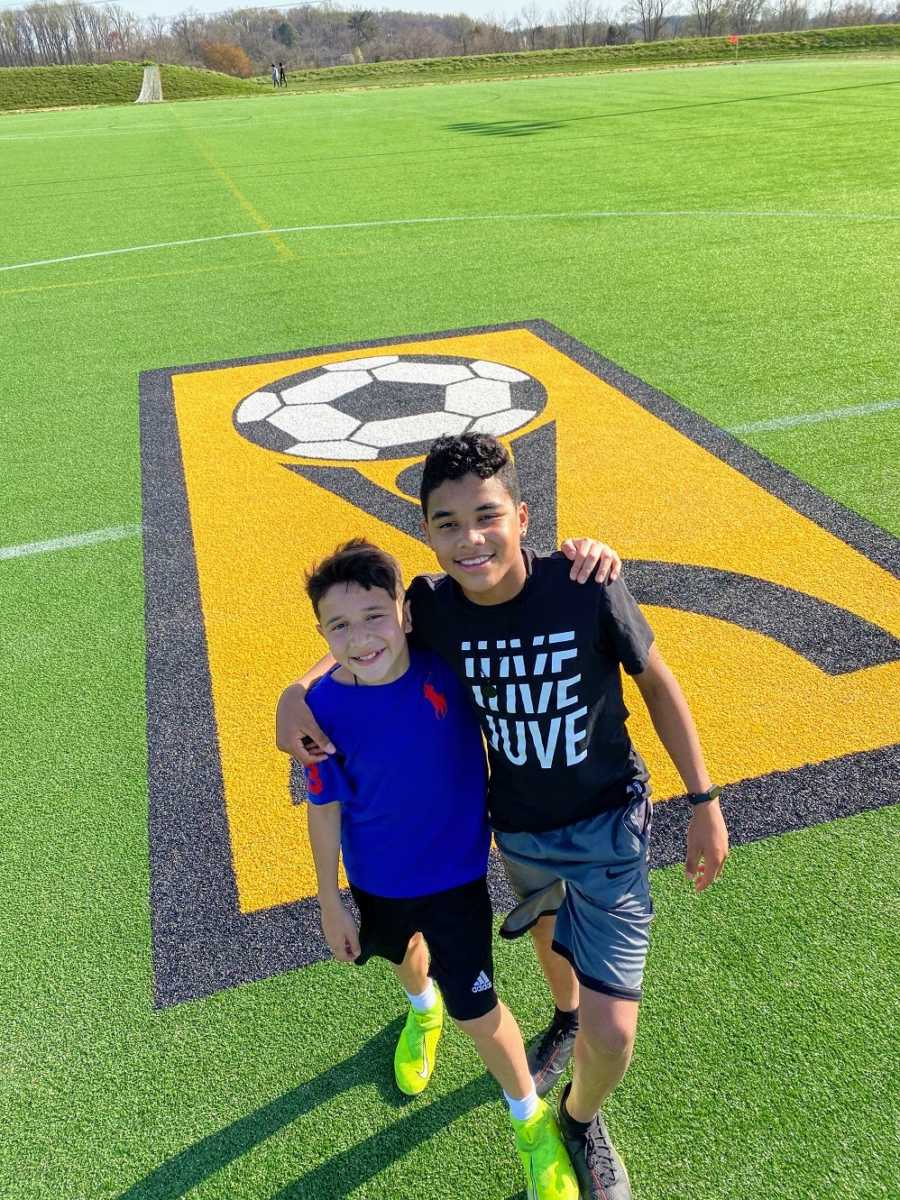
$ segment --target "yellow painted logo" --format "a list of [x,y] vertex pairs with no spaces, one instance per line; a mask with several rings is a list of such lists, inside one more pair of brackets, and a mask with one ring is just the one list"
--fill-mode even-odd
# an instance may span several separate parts
[[[540,323],[415,339],[165,373],[182,473],[187,528],[168,532],[188,545],[194,566],[207,682],[238,908],[247,915],[309,897],[315,886],[302,809],[289,803],[287,761],[273,746],[273,712],[281,688],[324,652],[303,588],[303,570],[349,536],[369,537],[398,557],[409,577],[436,569],[430,550],[417,538],[416,469],[436,432],[484,429],[508,440],[521,466],[526,499],[546,538],[595,535],[617,547],[627,564],[625,577],[645,608],[663,653],[688,694],[714,779],[725,785],[900,742],[900,582],[892,572],[729,458],[730,437],[700,442],[635,380],[623,385],[589,351]],[[683,790],[634,692],[630,733],[651,767],[657,800]],[[158,436],[145,422],[145,485],[163,522],[166,478],[146,478]],[[147,544],[151,577],[163,571]]]

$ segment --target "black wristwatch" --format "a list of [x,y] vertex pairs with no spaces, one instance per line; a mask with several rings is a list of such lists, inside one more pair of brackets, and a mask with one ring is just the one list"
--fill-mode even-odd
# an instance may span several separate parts
[[722,793],[722,788],[718,786],[713,786],[708,791],[699,793],[688,793],[686,797],[689,804],[693,807],[709,802],[717,798]]

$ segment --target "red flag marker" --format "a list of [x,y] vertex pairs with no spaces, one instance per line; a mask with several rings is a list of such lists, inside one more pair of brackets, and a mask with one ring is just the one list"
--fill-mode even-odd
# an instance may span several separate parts
[[731,45],[737,45],[739,41],[738,35],[731,34],[728,40]]

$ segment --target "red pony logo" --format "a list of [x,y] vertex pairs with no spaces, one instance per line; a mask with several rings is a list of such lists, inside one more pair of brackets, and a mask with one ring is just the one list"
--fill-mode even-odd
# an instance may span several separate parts
[[312,765],[307,768],[307,784],[308,792],[313,795],[317,795],[321,794],[324,788],[324,782],[322,779],[317,765]]
[[432,706],[437,719],[442,719],[446,716],[448,709],[446,698],[441,692],[437,691],[430,682],[426,682],[423,689],[424,696]]

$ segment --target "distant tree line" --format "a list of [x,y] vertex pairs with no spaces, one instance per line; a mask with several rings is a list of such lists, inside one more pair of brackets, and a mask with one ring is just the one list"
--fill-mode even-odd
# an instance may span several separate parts
[[900,12],[856,0],[627,0],[613,15],[594,0],[567,0],[557,9],[544,9],[534,0],[528,0],[512,19],[495,15],[476,20],[464,15],[440,15],[348,8],[327,1],[288,9],[244,8],[203,15],[189,9],[175,17],[139,17],[114,4],[67,3],[40,3],[0,10],[0,66],[27,66],[149,59],[173,64],[202,65],[243,77],[264,72],[270,62],[283,62],[288,70],[345,63],[549,49],[685,37],[872,24],[900,20]]

